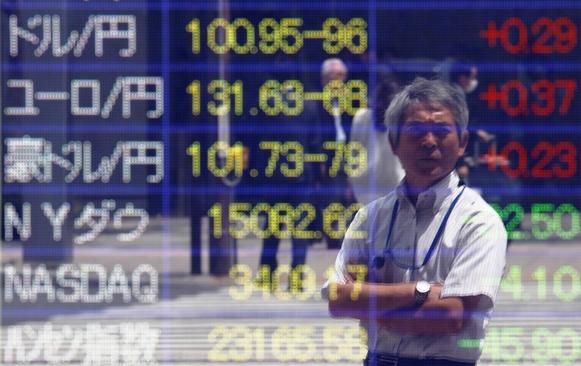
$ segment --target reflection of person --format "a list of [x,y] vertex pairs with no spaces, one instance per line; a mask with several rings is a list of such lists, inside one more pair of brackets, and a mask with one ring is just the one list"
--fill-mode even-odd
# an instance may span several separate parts
[[[323,86],[325,86],[332,81],[337,81],[344,82],[347,80],[348,72],[347,67],[340,58],[332,58],[324,61],[321,67],[321,82]],[[331,100],[332,110],[332,114],[334,125],[334,137],[332,140],[339,142],[346,142],[348,138],[348,134],[349,130],[348,125],[345,124],[346,120],[342,115],[342,112],[340,108],[339,101],[336,97]],[[331,134],[327,134],[328,137],[331,137]]]
[[[478,69],[475,65],[468,63],[462,63],[458,62],[453,65],[449,77],[452,85],[467,96],[475,91],[478,86]],[[484,155],[475,157],[465,156],[459,160],[457,168],[458,173],[462,179],[466,180],[469,178],[470,168],[475,166],[483,162],[489,164],[505,165],[509,163],[502,156],[491,156],[485,153]],[[470,134],[470,138],[471,144],[491,144],[494,140],[496,136],[482,128],[478,128],[478,121],[472,120],[471,122],[476,125],[473,133]],[[475,148],[471,150],[479,150]]]
[[457,87],[461,89],[463,93],[469,94],[475,91],[478,86],[478,70],[475,65],[458,63],[453,65],[452,69],[450,73],[450,81]]
[[335,276],[324,286],[323,293],[329,300],[329,309],[334,316],[347,316],[360,319],[368,334],[368,354],[365,365],[468,365],[474,365],[480,355],[486,324],[494,304],[505,262],[506,232],[498,215],[476,192],[462,184],[454,170],[454,166],[463,153],[467,143],[468,111],[464,95],[449,84],[436,80],[417,79],[394,98],[386,114],[392,147],[402,164],[406,174],[402,184],[390,194],[371,203],[358,212],[346,235],[335,263]]
[[[327,248],[339,248],[341,243],[340,239],[330,237],[324,227],[322,221],[324,208],[329,206],[332,203],[339,203],[347,207],[354,202],[353,194],[349,185],[348,178],[344,171],[343,166],[334,173],[330,175],[333,159],[329,158],[326,162],[321,164],[317,182],[320,194],[317,200],[318,214],[318,225],[321,229],[327,243]],[[349,142],[351,126],[351,118],[342,110],[340,102],[338,98],[331,99],[332,111],[325,110],[321,102],[319,109],[320,120],[319,125],[321,140],[320,152],[326,154],[330,154],[330,150],[324,148],[324,142],[330,142],[344,144]],[[348,75],[348,69],[342,60],[338,58],[331,58],[324,61],[321,67],[321,81],[323,88],[332,82],[346,82]]]
[[403,177],[404,173],[398,158],[393,152],[388,140],[388,132],[383,120],[385,112],[399,85],[386,77],[378,86],[374,100],[373,108],[360,110],[354,115],[351,131],[350,142],[358,142],[367,149],[367,169],[359,175],[348,177],[357,201],[362,204],[367,204],[393,190]]
[[[451,83],[461,92],[465,94],[472,94],[478,86],[478,71],[477,66],[463,63],[454,63],[452,67],[449,78]],[[478,162],[473,161],[473,157],[465,156],[459,160],[457,167],[457,171],[459,175],[463,180],[467,181],[469,177],[470,167]],[[471,143],[481,136],[483,140],[489,141],[493,136],[481,129],[478,129],[474,134],[470,134],[470,139]]]
[[[308,247],[314,239],[301,237],[297,231],[284,224],[284,219],[279,219],[284,225],[278,225],[272,222],[274,216],[276,215],[290,217],[295,222],[302,222],[307,212],[295,209],[300,205],[306,203],[310,204],[312,197],[304,190],[314,186],[315,175],[313,165],[309,164],[297,163],[301,156],[297,149],[301,149],[306,154],[314,153],[320,145],[319,130],[311,128],[312,123],[318,119],[318,111],[315,103],[304,103],[303,111],[300,116],[278,116],[271,119],[272,126],[277,126],[281,129],[271,134],[263,134],[262,142],[274,141],[283,143],[286,147],[283,153],[287,170],[286,175],[280,168],[275,170],[268,180],[270,188],[293,191],[278,195],[266,194],[260,197],[260,202],[268,202],[273,209],[279,203],[279,207],[294,208],[291,210],[275,211],[275,215],[270,214],[267,222],[269,235],[264,239],[259,264],[261,269],[255,281],[257,285],[275,290],[276,281],[271,277],[279,266],[277,258],[280,241],[285,237],[290,237],[292,248],[291,270],[297,274],[294,288],[289,281],[289,290],[302,290],[301,275],[301,266],[305,265]],[[296,90],[291,88],[282,91],[281,98],[290,105],[296,97]],[[271,149],[262,150],[263,159],[266,163],[270,159]],[[290,235],[282,235],[286,230]],[[295,185],[297,190],[292,190]],[[303,228],[309,230],[315,228]]]
[[469,137],[469,145],[464,156],[459,160],[456,169],[458,174],[463,181],[469,182],[472,187],[481,191],[487,200],[497,202],[502,198],[496,194],[490,192],[489,188],[500,187],[514,189],[519,185],[517,179],[510,179],[495,168],[507,166],[511,163],[505,156],[496,153],[497,137],[481,124],[480,118],[488,114],[478,102],[474,92],[478,86],[478,68],[474,64],[467,62],[458,62],[452,65],[449,77],[453,85],[460,91],[465,94],[472,117],[470,123],[472,127]]

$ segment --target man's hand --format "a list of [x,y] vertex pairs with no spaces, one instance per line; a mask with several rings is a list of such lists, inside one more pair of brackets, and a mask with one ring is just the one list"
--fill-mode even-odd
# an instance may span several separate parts
[[367,265],[355,264],[350,264],[347,266],[348,274],[346,280],[349,285],[350,290],[350,294],[351,300],[356,301],[359,297],[362,287],[363,283],[364,283],[368,273],[368,269]]
[[486,131],[482,129],[477,129],[476,134],[480,140],[486,143],[489,143],[495,139],[495,135],[491,134]]

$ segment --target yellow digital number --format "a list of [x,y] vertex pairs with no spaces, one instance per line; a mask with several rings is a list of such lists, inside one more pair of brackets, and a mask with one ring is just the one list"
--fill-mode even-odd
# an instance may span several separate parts
[[242,115],[243,109],[243,86],[242,81],[238,80],[231,85],[225,80],[212,80],[208,85],[207,89],[209,94],[212,95],[213,100],[208,103],[207,107],[210,114],[216,116],[223,116],[229,114],[231,110],[231,106],[234,105],[234,113],[237,115]]
[[294,338],[293,336],[294,344],[295,360],[299,362],[304,362],[308,361],[313,360],[317,352],[313,337],[313,334],[315,330],[314,326],[305,325],[303,326],[298,326],[294,328]]
[[280,23],[280,28],[279,32],[281,40],[280,45],[283,52],[287,54],[293,54],[297,52],[302,48],[303,44],[303,37],[301,31],[296,27],[300,27],[303,23],[303,20],[300,18],[283,18]]
[[229,205],[229,212],[228,210],[230,226],[229,229],[230,236],[236,239],[241,239],[246,237],[250,232],[249,215],[251,207],[251,203],[244,203],[234,202]]
[[291,270],[290,265],[285,264],[279,265],[272,275],[272,287],[274,290],[274,294],[277,299],[284,300],[290,300],[292,297],[291,293],[287,292],[282,288],[281,283],[282,283],[281,278],[282,275],[286,275],[286,277],[290,279],[291,275],[290,276]]
[[[255,40],[256,36],[254,27],[248,19],[242,18],[236,18],[230,23],[226,18],[215,18],[207,27],[207,40],[208,46],[215,54],[226,54],[231,50],[238,54],[246,54],[256,51],[255,44]],[[239,34],[243,33],[238,30],[244,30],[245,40],[239,39]],[[219,35],[225,35],[222,37]]]
[[280,23],[272,18],[266,18],[261,20],[258,26],[259,30],[259,49],[266,54],[273,54],[280,50],[286,54],[296,54],[302,47],[304,42],[302,33],[298,28],[303,24],[303,20],[300,18],[284,18],[280,20]]
[[346,113],[350,115],[354,115],[358,110],[362,109],[367,108],[367,93],[368,95],[367,84],[362,80],[350,80],[345,83],[344,88],[343,95],[345,99],[343,106]]
[[[339,80],[332,80],[326,84],[323,89],[323,107],[329,114],[334,115],[334,108],[338,107],[341,112],[345,110],[345,96],[344,98],[345,90],[344,83]],[[338,102],[338,105],[333,104]]]
[[277,163],[280,158],[281,142],[277,141],[261,141],[259,144],[259,148],[262,150],[271,150],[271,154],[265,169],[265,175],[268,177],[272,177],[276,169]]
[[328,296],[331,301],[337,300],[338,296],[337,290],[336,273],[336,269],[332,266],[326,269],[325,273],[326,277],[329,283],[328,286]]
[[344,217],[343,213],[345,209],[344,205],[340,203],[332,203],[323,210],[323,229],[328,236],[333,239],[338,239],[342,238],[345,233],[346,228],[345,227]]
[[244,326],[231,326],[231,332],[236,335],[232,340],[233,346],[229,347],[228,352],[230,360],[237,362],[241,362],[248,361],[252,359],[254,347],[253,340],[253,335],[248,327]]
[[351,53],[358,54],[364,53],[367,49],[368,45],[367,22],[362,18],[354,18],[348,21],[347,24],[343,24],[338,18],[328,18],[323,22],[322,30],[325,38],[323,42],[323,49],[330,54],[336,54],[347,48]]
[[301,114],[304,108],[304,90],[303,85],[300,81],[296,80],[287,80],[281,84],[279,92],[283,95],[282,96],[279,113],[282,111],[283,114],[289,116],[296,116]]
[[306,300],[314,296],[317,291],[316,286],[316,274],[314,270],[310,267],[305,265],[298,265],[295,269],[291,271],[290,282],[290,292],[295,296],[297,300]]
[[275,19],[271,18],[266,18],[261,20],[259,24],[259,48],[262,53],[267,54],[274,54],[280,47],[280,35],[279,24]]
[[[237,143],[230,147],[226,142],[218,141],[209,148],[207,153],[208,163],[208,168],[215,177],[225,177],[232,173],[233,173],[238,177],[242,176],[244,167],[243,156],[244,150],[241,143]],[[222,166],[219,166],[218,161],[223,162]]]
[[279,82],[275,80],[267,80],[259,89],[259,105],[262,112],[269,116],[275,116],[279,114],[282,108],[282,95],[280,92],[281,87]]
[[208,360],[211,362],[226,362],[230,361],[241,362],[249,361],[253,358],[258,361],[264,359],[264,346],[265,340],[264,333],[264,329],[258,328],[254,330],[246,326],[226,326],[220,325],[211,330],[208,336],[208,341],[214,345],[210,350],[208,354]]
[[[358,202],[347,207],[340,203],[332,203],[323,210],[323,227],[328,236],[335,239],[340,239],[345,236],[347,229],[347,224],[350,220],[353,214],[354,214],[362,207]],[[366,232],[355,230],[350,230],[350,238],[366,238]]]
[[232,266],[229,272],[229,277],[233,280],[236,285],[241,286],[241,288],[231,286],[228,291],[231,298],[235,300],[248,300],[252,295],[253,290],[254,290],[252,282],[252,271],[250,266],[242,264],[237,264]]
[[[255,42],[256,35],[254,27],[248,19],[242,18],[236,18],[230,25],[228,29],[228,37],[231,49],[237,54],[246,54],[256,51]],[[241,42],[238,38],[239,30],[241,29],[245,32],[246,38],[245,42]]]
[[208,84],[207,89],[208,93],[213,96],[213,101],[208,102],[208,112],[212,115],[217,116],[221,116],[229,114],[230,110],[230,86],[228,82],[224,80],[213,80]]
[[367,353],[367,347],[368,337],[366,329],[358,326],[350,326],[345,328],[344,335],[344,340],[343,342],[344,346],[342,350],[344,359],[351,362],[356,362],[360,363],[365,357]]
[[260,202],[252,209],[250,215],[250,219],[251,231],[260,239],[265,239],[270,237],[271,233],[268,224],[262,226],[260,220],[261,216],[266,221],[268,218],[271,207],[268,203]]
[[354,203],[349,206],[347,212],[348,217],[353,214],[360,213],[356,217],[351,223],[345,235],[345,239],[367,239],[367,230],[359,229],[367,222],[368,214],[366,207],[361,207],[360,203]]
[[320,238],[321,234],[314,230],[308,230],[308,226],[316,219],[316,209],[313,204],[307,203],[300,203],[295,210],[295,220],[297,220],[297,223],[295,227],[294,238],[301,239],[315,239]]
[[[304,169],[304,151],[303,147],[299,142],[295,141],[289,141],[282,144],[281,149],[281,155],[285,156],[287,163],[281,163],[281,173],[286,177],[299,177],[303,173]],[[289,163],[293,163],[295,167],[291,167]]]
[[[207,214],[212,220],[212,233],[214,238],[221,238],[224,232],[224,219],[228,224],[227,232],[230,236],[237,239],[243,239],[252,234],[260,239],[265,239],[273,236],[279,239],[295,238],[300,239],[316,239],[322,237],[321,232],[317,230],[308,230],[309,225],[315,221],[317,213],[315,206],[310,203],[300,203],[295,207],[289,203],[281,202],[272,205],[262,202],[253,205],[247,202],[232,202],[224,210],[220,203],[216,203],[209,209]],[[361,228],[367,219],[365,210],[360,210],[361,206],[358,202],[347,206],[334,201],[323,210],[323,231],[332,238],[366,239],[367,231]],[[359,211],[357,219],[352,221],[352,217]]]
[[345,148],[345,143],[336,141],[325,141],[323,144],[323,149],[330,150],[334,152],[333,157],[331,161],[331,165],[329,168],[328,175],[331,177],[336,177],[341,167],[341,164],[343,160],[343,156]]
[[291,116],[296,116],[303,112],[304,108],[304,88],[302,83],[297,80],[288,80],[281,83],[275,80],[268,80],[263,83],[259,89],[259,105],[262,112],[269,116],[276,116],[280,114]]
[[368,163],[368,159],[367,150],[360,142],[354,141],[346,144],[345,147],[345,163],[344,170],[347,176],[352,177],[358,177],[362,175],[367,169]]
[[[226,54],[229,50],[228,36],[229,20],[222,18],[215,18],[207,27],[207,42],[208,46],[214,53],[219,54]],[[227,36],[220,40],[220,45],[218,39],[222,37],[217,37],[219,28],[223,34]]]
[[191,99],[192,107],[191,106],[192,115],[196,116],[200,114],[201,110],[201,99],[200,82],[197,80],[193,80],[188,86],[186,90],[187,93],[191,95]]
[[199,177],[201,173],[201,149],[200,144],[199,142],[195,142],[190,145],[186,151],[187,154],[192,157],[192,176],[197,177]]
[[216,203],[210,208],[208,212],[208,216],[211,218],[213,223],[212,228],[212,233],[214,238],[221,238],[222,236],[222,232],[223,228],[222,226],[223,222],[222,217],[222,206],[220,203]]
[[350,295],[351,296],[351,300],[356,301],[359,297],[363,283],[365,282],[365,278],[368,272],[368,269],[367,265],[357,264],[349,264],[347,267],[347,272],[354,275],[354,282],[353,289]]
[[272,352],[276,359],[284,362],[288,361],[292,361],[294,357],[294,348],[292,344],[292,331],[290,326],[281,326],[276,329],[273,333],[271,339]]
[[285,362],[292,361],[305,361],[312,360],[316,354],[316,350],[312,336],[314,330],[314,326],[283,326],[276,329],[272,336],[272,350],[277,360]]
[[186,32],[192,33],[192,41],[191,43],[192,53],[196,54],[200,53],[201,45],[200,24],[199,19],[193,19],[187,24],[186,28]]
[[325,38],[323,42],[323,48],[327,53],[332,54],[336,54],[340,52],[343,48],[343,42],[344,34],[343,23],[339,19],[335,18],[329,18],[324,21],[322,28]]
[[263,299],[266,300],[270,298],[272,287],[272,277],[271,270],[270,266],[266,265],[259,266],[259,271],[257,275],[257,280],[256,284],[259,289],[262,290]]
[[[326,326],[323,330],[323,335],[322,340],[324,349],[322,354],[326,362],[338,362],[347,358],[351,358],[352,356],[351,346],[346,343],[354,340],[350,339],[346,339],[347,332],[349,327],[338,325],[331,326]],[[357,338],[355,345],[359,345],[359,341]],[[358,327],[354,328],[358,331]]]
[[293,233],[294,227],[294,208],[290,204],[286,203],[276,203],[272,208],[270,212],[269,219],[270,230],[275,237],[281,239],[291,238]]
[[[351,53],[356,54],[360,54],[364,53],[367,49],[368,45],[367,22],[362,18],[354,18],[348,21],[344,29],[344,45]],[[358,41],[354,42],[356,38]]]
[[217,326],[209,333],[208,337],[208,341],[213,344],[216,343],[214,347],[211,348],[208,354],[208,360],[212,362],[224,362],[229,361],[228,345],[232,339],[235,335],[229,331],[228,327],[222,326]]
[[[286,54],[295,54],[302,49],[305,37],[300,28],[305,21],[301,18],[283,18],[278,21],[273,18],[264,18],[258,24],[258,36],[254,25],[246,18],[236,18],[231,21],[225,18],[216,18],[211,21],[206,28],[207,36],[207,45],[210,50],[219,55],[225,54],[231,51],[237,54],[255,53],[259,50],[265,54],[273,54],[280,51]],[[324,20],[320,31],[315,30],[311,31],[317,34],[316,38],[323,38],[323,50],[329,54],[337,54],[346,49],[354,54],[362,54],[368,50],[368,41],[367,22],[362,18],[352,18],[345,24],[337,18],[329,18]],[[187,32],[191,34],[191,49],[193,54],[199,54],[201,49],[201,31],[200,20],[196,18],[190,21],[185,28]],[[256,47],[257,35],[258,37],[258,48]]]

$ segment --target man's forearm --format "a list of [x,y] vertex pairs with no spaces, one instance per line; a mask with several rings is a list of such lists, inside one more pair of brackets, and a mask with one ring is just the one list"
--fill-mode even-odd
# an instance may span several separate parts
[[420,334],[444,334],[455,333],[462,328],[464,317],[464,300],[469,302],[476,298],[467,298],[463,299],[456,297],[440,298],[441,285],[433,285],[430,294],[422,306],[417,309],[413,308],[415,297],[415,283],[384,284],[370,283],[349,283],[335,286],[329,297],[329,308],[332,316],[349,317],[360,319],[373,319],[379,322],[382,326],[395,331]]
[[329,299],[329,309],[332,315],[337,316],[353,317],[359,319],[365,319],[373,317],[377,318],[379,314],[411,306],[414,302],[415,283],[383,284],[363,282],[364,283],[331,284],[337,288],[331,288]]
[[419,334],[451,334],[456,333],[462,329],[464,321],[464,307],[462,299],[457,297],[453,297],[441,299],[431,297],[418,309],[413,311],[391,312],[380,318],[378,318],[378,322],[384,327],[391,330],[404,333]]

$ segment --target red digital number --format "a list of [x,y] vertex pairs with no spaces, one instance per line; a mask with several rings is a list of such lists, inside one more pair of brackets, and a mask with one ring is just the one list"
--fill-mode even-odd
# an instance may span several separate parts
[[[558,18],[554,21],[546,17],[544,17],[537,20],[531,27],[532,33],[539,36],[533,44],[532,49],[533,53],[543,54],[558,53],[562,54],[570,52],[577,44],[577,28],[570,18],[562,17]],[[552,39],[554,43],[550,43]]]
[[486,39],[490,48],[497,47],[500,40],[500,46],[507,52],[511,54],[527,53],[530,52],[537,54],[547,54],[556,53],[563,54],[571,52],[577,45],[578,39],[578,33],[576,24],[569,17],[559,17],[554,20],[547,17],[542,17],[536,20],[530,27],[530,33],[537,38],[529,46],[529,31],[527,26],[521,18],[517,17],[509,17],[503,23],[499,29],[495,21],[489,22],[486,29],[480,31],[480,37]]
[[[561,79],[552,81],[545,79],[534,81],[529,91],[525,85],[519,80],[510,80],[503,84],[499,90],[497,85],[493,83],[489,84],[487,90],[479,95],[480,99],[487,102],[489,109],[496,109],[500,102],[500,108],[508,115],[512,117],[527,115],[531,112],[537,116],[545,117],[552,114],[556,111],[561,115],[567,115],[574,97],[577,86],[576,80],[570,79]],[[563,90],[564,94],[557,109],[558,100],[556,100],[557,90]],[[532,100],[531,104],[528,100]]]
[[[526,24],[519,18],[515,17],[511,17],[506,20],[502,26],[500,32],[500,39],[502,47],[510,54],[516,54],[527,51],[528,38]],[[512,29],[516,30],[517,35],[517,39],[515,43],[511,42],[510,36]]]
[[[511,177],[554,178],[571,178],[577,173],[577,151],[575,145],[569,141],[561,141],[555,144],[546,141],[542,141],[536,144],[530,151],[530,157],[526,149],[520,142],[514,141],[510,141],[498,153],[491,147],[488,152],[489,170],[496,170],[498,166],[496,158],[499,156],[508,163],[500,165],[501,170],[507,175]],[[532,166],[529,172],[529,163],[532,159]]]
[[[510,116],[515,116],[524,115],[528,114],[528,92],[526,87],[520,81],[516,80],[510,80],[503,85],[501,89],[501,108]],[[512,93],[516,93],[518,103],[514,104],[511,103],[511,98]]]
[[552,169],[548,168],[547,167],[553,159],[556,151],[555,146],[545,141],[543,141],[534,146],[531,152],[531,157],[535,159],[540,158],[534,166],[532,167],[531,172],[532,176],[536,178],[548,178],[552,177],[553,173]]
[[[556,153],[559,158],[559,164],[554,166],[553,170],[556,176],[560,178],[569,178],[573,176],[576,172],[577,157],[577,153],[576,148],[574,144],[568,141],[561,141],[556,146]],[[566,166],[563,169],[563,163]]]

